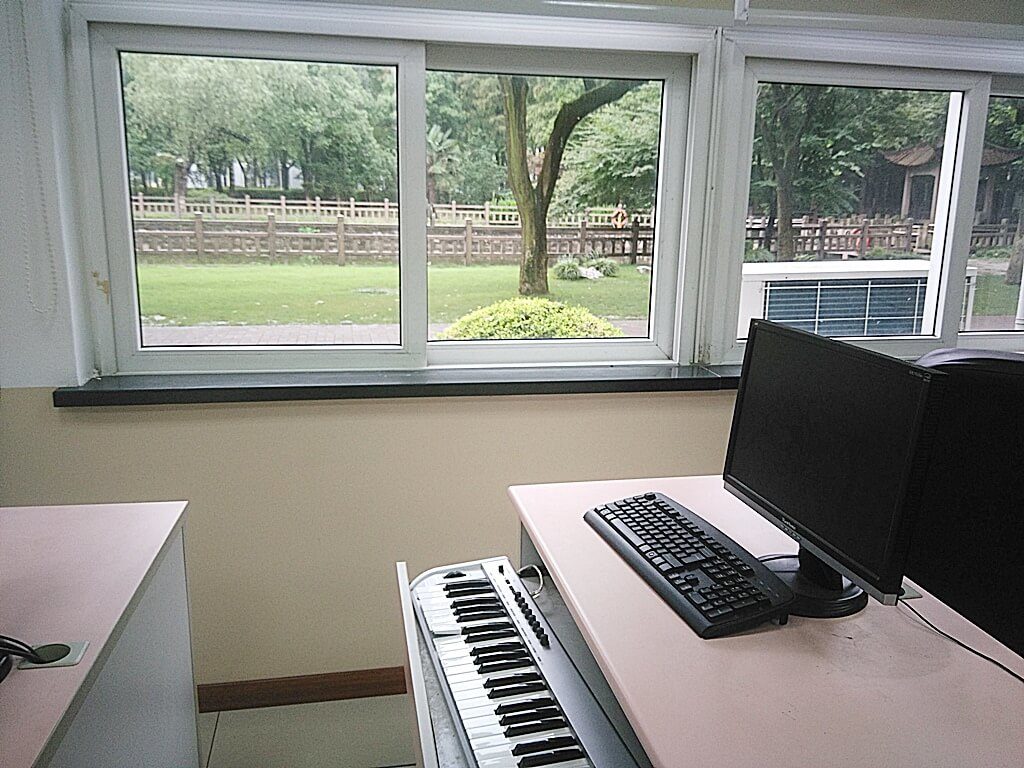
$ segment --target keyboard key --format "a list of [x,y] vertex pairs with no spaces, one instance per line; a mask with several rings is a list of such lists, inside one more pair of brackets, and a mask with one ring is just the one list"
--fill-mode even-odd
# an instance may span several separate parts
[[578,748],[570,748],[551,752],[525,756],[518,763],[519,768],[537,768],[582,758],[585,756],[583,751]]
[[504,733],[507,737],[512,737],[553,730],[569,727],[567,721],[561,717],[547,718],[530,723],[512,725],[505,728]]
[[542,708],[555,705],[555,701],[551,698],[547,697],[538,697],[538,698],[516,702],[507,703],[498,705],[495,709],[495,714],[500,715],[508,713]]
[[512,755],[518,755],[529,754],[538,752],[551,751],[560,748],[575,746],[577,742],[573,736],[561,736],[532,742],[521,743],[512,748]]

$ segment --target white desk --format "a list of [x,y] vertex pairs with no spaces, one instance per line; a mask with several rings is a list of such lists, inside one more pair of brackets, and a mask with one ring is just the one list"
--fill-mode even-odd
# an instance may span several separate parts
[[0,686],[0,764],[5,768],[118,768],[198,765],[195,698],[186,594],[182,532],[186,502],[0,508],[0,632],[33,643],[52,641],[89,641],[83,661],[74,667],[13,671]]
[[[721,768],[786,765],[820,768],[891,766],[1018,768],[1024,764],[1024,685],[923,626],[907,609],[871,603],[855,617],[828,620],[792,618],[787,626],[764,625],[761,629],[726,638],[702,641],[582,519],[587,508],[649,490],[664,492],[709,521],[756,555],[796,551],[794,542],[723,489],[721,476],[516,486],[509,490],[524,525],[646,752],[657,767],[668,768],[709,765]],[[914,606],[937,625],[1024,675],[1024,660],[926,593]]]

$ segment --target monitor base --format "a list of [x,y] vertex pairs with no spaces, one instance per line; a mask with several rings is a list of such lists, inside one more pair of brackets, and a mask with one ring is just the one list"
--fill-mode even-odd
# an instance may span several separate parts
[[813,618],[835,618],[853,615],[863,609],[868,601],[868,594],[805,550],[801,549],[800,554],[785,558],[772,559],[763,563],[793,590],[796,600],[789,611],[790,615]]

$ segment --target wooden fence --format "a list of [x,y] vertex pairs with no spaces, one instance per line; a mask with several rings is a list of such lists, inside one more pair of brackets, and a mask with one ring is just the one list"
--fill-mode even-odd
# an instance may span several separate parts
[[[248,196],[236,199],[155,197],[138,194],[132,197],[132,212],[135,219],[177,217],[187,217],[200,212],[208,219],[238,219],[251,220],[273,214],[279,223],[289,221],[331,221],[341,216],[348,223],[398,223],[398,204],[389,200],[371,202],[314,197],[307,200],[289,200],[282,196],[275,199],[259,199]],[[468,220],[479,226],[520,226],[519,215],[514,204],[491,204],[473,205],[452,203],[428,205],[428,218],[431,224],[461,225]],[[642,227],[652,227],[654,210],[630,215],[615,206],[591,207],[577,213],[551,217],[550,224],[562,227],[574,227],[585,221],[591,225],[613,227],[617,220],[623,229],[629,226],[627,219],[638,219]]]
[[[263,221],[209,221],[199,212],[190,219],[135,220],[135,243],[137,258],[143,262],[180,262],[238,263],[251,262],[286,263],[305,261],[338,264],[353,262],[396,262],[398,254],[398,227],[394,224],[351,224],[340,216],[330,223],[279,222],[272,213]],[[523,250],[519,230],[505,226],[480,227],[468,220],[461,225],[430,225],[427,234],[428,259],[433,263],[477,264],[518,264]],[[592,254],[635,264],[651,264],[653,249],[653,231],[636,223],[627,228],[595,227],[582,221],[577,227],[548,227],[548,253],[552,260],[568,255]]]
[[[926,254],[930,252],[935,232],[934,222],[894,217],[860,218],[853,217],[813,219],[805,217],[793,220],[794,248],[796,255],[809,256],[815,260],[834,259],[863,258],[875,250]],[[1021,234],[1024,216],[1014,226],[1007,218],[996,224],[976,224],[972,229],[970,248],[972,252],[981,248],[1011,246]],[[777,228],[773,228],[770,239],[767,223],[763,218],[749,217],[746,224],[746,241],[756,248],[776,250],[777,245]]]
[[[273,212],[258,220],[210,219],[198,211],[186,219],[135,219],[136,254],[144,261],[291,262],[301,259],[342,264],[351,261],[394,261],[398,252],[398,223],[358,221],[354,223],[339,214],[331,221],[280,221]],[[794,222],[794,240],[796,256],[816,260],[869,258],[876,249],[889,252],[928,254],[934,235],[934,225],[928,222],[844,219]],[[522,250],[520,230],[507,224],[481,225],[469,218],[459,224],[429,224],[426,239],[430,259],[440,263],[485,264],[517,264]],[[654,237],[652,228],[635,219],[623,229],[582,220],[572,226],[562,225],[548,227],[549,256],[592,254],[642,264],[650,263]],[[1005,220],[999,224],[974,226],[971,249],[1011,245],[1021,233],[1021,223],[1013,227]],[[747,242],[757,249],[768,245],[764,223],[753,220],[747,226]]]

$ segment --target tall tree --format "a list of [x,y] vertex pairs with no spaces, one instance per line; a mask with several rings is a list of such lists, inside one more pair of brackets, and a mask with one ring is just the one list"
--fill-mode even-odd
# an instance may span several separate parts
[[519,292],[523,295],[548,294],[547,215],[552,202],[566,145],[575,127],[587,116],[641,85],[642,81],[613,80],[601,81],[585,80],[583,93],[560,104],[544,146],[543,159],[535,182],[530,171],[531,148],[527,126],[527,112],[530,89],[529,79],[522,76],[500,75],[498,79],[501,89],[504,114],[508,179],[516,204],[522,228],[522,253],[519,277]]

